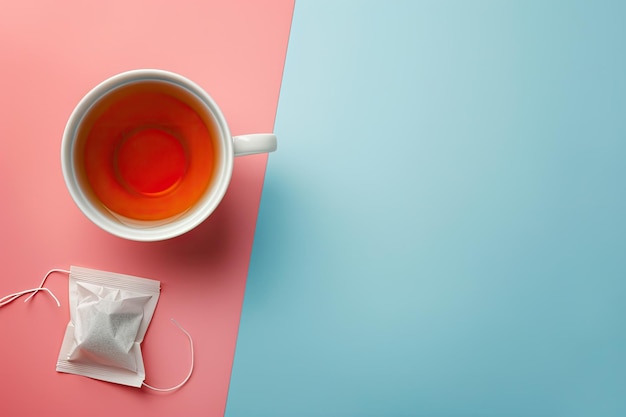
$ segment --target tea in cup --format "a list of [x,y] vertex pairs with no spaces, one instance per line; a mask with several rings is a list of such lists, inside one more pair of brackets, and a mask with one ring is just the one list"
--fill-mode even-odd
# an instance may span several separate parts
[[147,69],[124,72],[105,80],[89,92],[79,103],[70,116],[63,136],[61,158],[63,174],[69,192],[81,211],[96,225],[114,235],[131,240],[150,241],[169,239],[187,232],[203,222],[215,209],[223,197],[230,182],[235,156],[276,151],[276,137],[272,134],[257,134],[232,137],[224,116],[215,102],[201,87],[183,76],[168,71]]

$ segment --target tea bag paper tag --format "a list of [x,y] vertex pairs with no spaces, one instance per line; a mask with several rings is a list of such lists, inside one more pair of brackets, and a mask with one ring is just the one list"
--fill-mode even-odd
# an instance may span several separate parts
[[145,370],[140,347],[153,315],[160,293],[160,281],[72,266],[70,270],[69,290],[70,306],[70,321],[67,325],[56,367],[57,371],[75,374],[115,383],[140,387],[145,379]]

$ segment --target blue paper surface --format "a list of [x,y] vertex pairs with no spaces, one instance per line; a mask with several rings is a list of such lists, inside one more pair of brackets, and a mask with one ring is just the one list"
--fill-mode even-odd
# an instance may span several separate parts
[[626,416],[626,192],[626,3],[617,1],[403,1],[300,1],[296,4],[275,130],[279,138],[279,150],[270,156],[248,279],[226,416]]

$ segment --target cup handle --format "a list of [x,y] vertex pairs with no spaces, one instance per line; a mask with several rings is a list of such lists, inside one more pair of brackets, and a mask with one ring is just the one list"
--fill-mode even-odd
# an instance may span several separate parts
[[262,153],[274,152],[277,148],[277,140],[275,134],[249,134],[247,135],[233,136],[234,152],[234,156],[241,156]]

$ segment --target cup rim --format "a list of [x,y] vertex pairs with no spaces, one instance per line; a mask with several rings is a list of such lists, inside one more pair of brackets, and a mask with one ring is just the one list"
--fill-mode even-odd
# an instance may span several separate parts
[[[98,84],[83,96],[70,115],[64,130],[61,146],[61,163],[64,180],[74,202],[85,216],[103,230],[121,238],[137,241],[157,241],[170,239],[181,235],[193,229],[209,217],[223,199],[231,179],[234,162],[234,154],[232,137],[224,116],[218,105],[208,93],[196,83],[177,73],[159,69],[135,69],[113,75]],[[122,85],[143,80],[168,82],[184,89],[196,96],[215,121],[220,135],[218,152],[220,156],[216,174],[217,178],[211,186],[211,191],[204,195],[193,210],[179,214],[169,221],[145,222],[132,220],[124,221],[119,215],[105,212],[106,207],[98,207],[92,203],[80,186],[74,163],[74,148],[77,130],[85,116],[93,105],[107,93]]]

